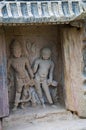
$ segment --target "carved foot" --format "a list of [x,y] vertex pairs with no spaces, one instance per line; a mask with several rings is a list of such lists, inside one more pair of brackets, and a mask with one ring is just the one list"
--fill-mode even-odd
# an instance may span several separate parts
[[25,109],[25,107],[22,103],[21,105],[21,109]]
[[36,107],[36,103],[32,103],[32,107]]
[[52,108],[57,108],[57,106],[55,105],[51,105]]
[[12,110],[12,111],[16,111],[17,109],[16,105]]

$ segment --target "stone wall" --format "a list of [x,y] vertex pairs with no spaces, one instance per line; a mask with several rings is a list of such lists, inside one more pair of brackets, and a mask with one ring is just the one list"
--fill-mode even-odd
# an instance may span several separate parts
[[2,130],[2,126],[1,121],[0,119],[0,130]]

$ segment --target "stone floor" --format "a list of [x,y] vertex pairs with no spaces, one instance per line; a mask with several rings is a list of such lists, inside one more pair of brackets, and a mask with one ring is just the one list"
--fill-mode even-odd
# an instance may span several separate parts
[[5,118],[3,122],[4,130],[86,130],[86,119],[79,119],[76,115],[72,115],[71,112],[67,111],[66,110],[63,106],[59,105],[51,107],[52,106],[47,105],[46,108],[42,108],[42,106],[34,108],[31,107],[27,108],[24,110],[19,109],[19,110],[15,112],[11,112],[9,116],[10,117]]

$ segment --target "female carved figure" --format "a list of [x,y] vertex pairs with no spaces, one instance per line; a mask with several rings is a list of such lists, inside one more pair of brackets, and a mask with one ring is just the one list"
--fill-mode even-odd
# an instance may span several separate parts
[[[44,101],[42,93],[42,90],[43,89],[49,103],[52,104],[53,104],[52,98],[50,94],[49,87],[50,84],[51,86],[54,82],[53,81],[53,76],[54,64],[52,60],[51,59],[51,50],[48,48],[43,48],[41,52],[41,58],[36,60],[34,66],[34,70],[33,68],[35,75],[35,79],[36,85],[35,83],[36,90],[40,99],[41,102],[44,107],[45,107]],[[42,86],[42,88],[40,87]]]
[[[22,100],[25,100],[27,94],[27,90],[26,90],[28,86],[29,86],[33,84],[33,78],[34,76],[29,63],[28,62],[27,58],[22,56],[22,52],[20,44],[18,41],[15,41],[12,45],[12,49],[11,47],[13,55],[13,56],[10,60],[9,58],[8,65],[8,71],[10,68],[11,67],[14,69],[16,81],[16,93],[15,98],[14,109],[12,110],[16,110],[19,104],[20,99],[22,98]],[[23,102],[21,105],[22,109],[23,107]]]

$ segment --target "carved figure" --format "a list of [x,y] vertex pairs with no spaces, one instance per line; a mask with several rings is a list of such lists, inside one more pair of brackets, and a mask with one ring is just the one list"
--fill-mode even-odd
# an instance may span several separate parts
[[[12,48],[11,48],[13,55],[13,56],[10,60],[9,58],[8,65],[8,70],[9,70],[11,66],[13,68],[15,72],[16,84],[16,93],[15,98],[14,109],[12,110],[16,110],[20,102],[21,97],[23,101],[24,99],[25,101],[27,94],[27,90],[25,89],[29,86],[33,85],[33,78],[34,76],[31,68],[29,63],[28,62],[27,58],[22,56],[21,52],[22,54],[22,52],[20,44],[18,41],[14,41],[13,45],[12,43]],[[22,102],[21,106],[23,109],[24,105],[23,107],[24,104]]]
[[[48,48],[43,48],[41,52],[41,58],[37,59],[35,62],[33,70],[34,70],[35,75],[35,79],[36,85],[35,83],[36,90],[40,99],[40,100],[44,108],[45,106],[44,101],[42,93],[42,90],[43,89],[49,103],[52,104],[53,104],[52,98],[50,94],[49,87],[49,85],[53,85],[55,86],[57,85],[55,81],[53,81],[53,76],[54,64],[52,60],[51,59],[51,50]],[[42,88],[40,87],[42,86]]]
[[34,87],[30,87],[29,92],[30,97],[31,97],[30,101],[31,101],[33,107],[37,105],[35,104],[40,104],[40,100],[36,92]]
[[24,95],[29,96],[27,99],[23,99],[22,101],[22,99],[18,102],[23,103],[25,103],[31,101],[33,107],[34,107],[38,104],[40,104],[40,100],[36,92],[35,88],[31,86],[31,87],[28,88],[27,86],[24,92],[26,91],[26,94]]

